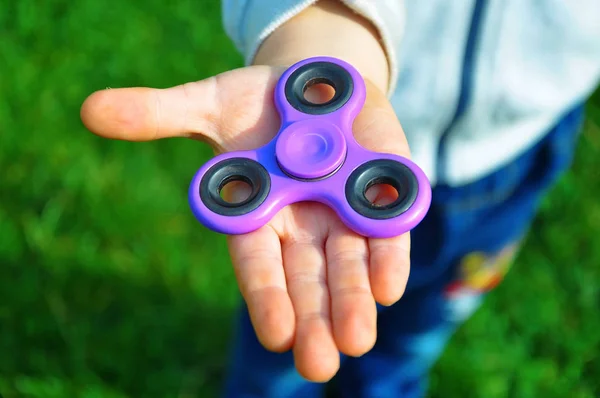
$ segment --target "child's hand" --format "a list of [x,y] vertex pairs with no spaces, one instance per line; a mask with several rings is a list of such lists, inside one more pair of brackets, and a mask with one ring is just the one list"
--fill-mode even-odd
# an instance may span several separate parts
[[[361,356],[371,349],[376,339],[376,302],[390,306],[402,296],[408,278],[410,241],[409,234],[389,239],[366,239],[350,231],[328,207],[317,203],[299,203],[283,209],[264,227],[250,234],[228,237],[231,256],[239,286],[246,303],[259,340],[268,350],[277,351],[293,349],[297,370],[310,381],[328,381],[339,369],[339,352],[352,356]],[[172,137],[191,137],[207,142],[218,152],[258,148],[273,138],[279,127],[279,118],[273,102],[273,88],[284,69],[267,66],[253,66],[232,71],[198,82],[163,90],[144,88],[106,90],[93,94],[83,104],[81,112],[84,123],[92,132],[107,138],[141,141]],[[354,122],[353,131],[357,141],[367,149],[409,157],[408,145],[394,111],[382,92],[391,84],[388,59],[376,26],[337,0],[320,0],[280,26],[262,42],[253,59],[253,64],[290,66],[297,61],[317,55],[333,56],[349,62],[366,78],[367,102]],[[376,192],[369,196],[385,200],[386,192]],[[190,165],[190,178],[201,165]]]
[[[371,349],[376,339],[376,301],[387,306],[398,300],[402,294],[409,274],[409,234],[389,239],[366,239],[350,231],[327,206],[316,203],[301,203],[284,208],[267,226],[249,234],[228,237],[231,257],[241,292],[247,304],[258,337],[266,348],[275,351],[284,351],[293,348],[297,369],[308,380],[325,381],[334,376],[339,367],[339,352],[352,356],[361,356]],[[81,107],[82,122],[93,132],[107,138],[139,141],[173,137],[189,137],[207,141],[219,152],[259,147],[273,138],[279,127],[279,119],[273,103],[273,88],[282,70],[264,66],[253,66],[228,72],[205,80],[168,89],[132,88],[103,90],[90,96]],[[408,147],[402,130],[393,110],[383,94],[367,81],[367,102],[353,125],[356,140],[368,149],[389,152],[409,157]],[[201,164],[190,164],[190,178]]]
[[[284,351],[293,347],[297,370],[310,381],[325,381],[334,376],[339,366],[339,352],[353,356],[363,355],[372,348],[376,337],[376,301],[387,306],[398,300],[403,292],[409,273],[409,234],[390,239],[366,239],[350,231],[328,207],[317,203],[300,203],[285,208],[266,226],[250,234],[228,237],[231,256],[241,292],[247,304],[257,336],[266,348],[275,351]],[[81,114],[84,124],[94,133],[107,138],[140,141],[172,137],[190,137],[210,142],[217,152],[254,148],[264,144],[273,138],[279,126],[279,118],[273,103],[273,88],[282,70],[264,66],[253,66],[232,71],[201,81],[163,90],[144,88],[109,89],[94,93],[83,104]],[[359,143],[369,149],[410,157],[403,132],[391,106],[382,93],[367,81],[367,102],[354,123],[354,134]],[[201,164],[191,164],[190,177]]]

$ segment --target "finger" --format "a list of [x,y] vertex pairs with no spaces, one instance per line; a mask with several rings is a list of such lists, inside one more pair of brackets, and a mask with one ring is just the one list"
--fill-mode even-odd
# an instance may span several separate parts
[[[391,153],[410,158],[409,146],[395,111],[385,95],[367,80],[366,82],[367,94],[365,105],[355,120],[353,131],[358,142],[366,148],[378,152]],[[403,294],[408,278],[410,267],[410,237],[408,233],[401,236],[387,239],[369,239],[369,270],[372,293],[376,301],[383,305],[390,305],[396,302]],[[383,184],[378,184],[366,193],[369,200],[380,205],[388,204],[394,201],[398,194],[396,190]]]
[[352,232],[340,223],[333,229],[326,243],[328,282],[331,299],[331,308],[334,336],[338,349],[343,353],[350,356],[361,356],[370,350],[376,342],[376,323],[377,311],[375,301],[372,294],[369,280],[368,257],[368,246],[365,239]]
[[277,113],[273,105],[272,90],[281,71],[273,68],[255,66],[233,70],[197,82],[189,83],[166,89],[160,89],[140,87],[102,90],[94,93],[85,100],[81,108],[81,120],[91,132],[106,138],[134,141],[144,141],[174,137],[192,137],[208,142],[219,151],[238,149],[249,149],[266,143],[276,132],[278,121]]
[[280,352],[289,350],[293,343],[295,327],[295,320],[294,311],[288,293],[282,262],[280,241],[278,236],[268,225],[248,234],[228,236],[228,242],[235,273],[241,293],[248,307],[249,314],[258,339],[264,347],[271,351]]
[[400,236],[384,239],[377,239],[373,238],[368,240],[370,264],[369,264],[371,288],[376,301],[382,305],[390,306],[399,300],[403,294],[409,277],[410,267],[410,233],[406,233]]
[[330,316],[330,301],[326,281],[326,263],[323,242],[316,234],[299,232],[296,236],[287,238],[283,243],[283,258],[289,292],[294,308],[296,316],[296,333],[293,351],[297,370],[302,376],[311,381],[318,382],[324,382],[330,380],[335,374],[339,368],[339,352],[335,344],[332,334]]
[[378,152],[391,153],[410,158],[410,150],[403,129],[391,104],[384,94],[367,80],[366,81],[367,94],[365,104],[355,120],[353,126],[353,132],[356,139],[359,144],[370,150]]

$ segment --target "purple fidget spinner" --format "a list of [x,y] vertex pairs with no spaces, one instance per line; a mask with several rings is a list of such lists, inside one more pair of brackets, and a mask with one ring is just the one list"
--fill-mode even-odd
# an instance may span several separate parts
[[[431,200],[431,188],[423,171],[409,159],[392,154],[372,152],[359,145],[352,133],[353,121],[363,106],[366,95],[365,84],[357,70],[343,60],[327,57],[314,57],[297,63],[286,70],[278,82],[274,95],[276,106],[281,118],[281,126],[276,136],[264,146],[253,150],[225,153],[215,157],[201,167],[192,180],[189,191],[190,206],[197,219],[208,228],[224,234],[243,234],[256,230],[265,224],[283,207],[299,201],[317,201],[330,206],[350,229],[363,236],[384,238],[400,235],[412,229],[423,219],[429,208]],[[397,190],[398,198],[388,205],[374,205],[365,196],[367,189],[376,184],[389,184]],[[241,203],[230,203],[221,198],[221,189],[231,181],[243,181],[251,187],[251,195]],[[335,90],[334,98],[322,104],[311,103],[304,98],[306,88],[319,83],[326,83]]]

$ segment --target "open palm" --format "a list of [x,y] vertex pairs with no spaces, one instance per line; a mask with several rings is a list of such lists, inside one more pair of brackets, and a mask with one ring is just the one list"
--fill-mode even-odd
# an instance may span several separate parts
[[[343,224],[333,210],[320,203],[304,202],[285,207],[264,227],[244,235],[228,236],[230,253],[241,293],[245,300],[258,338],[267,349],[279,352],[293,349],[297,370],[310,381],[325,381],[334,376],[339,367],[339,353],[354,356],[362,355],[371,349],[376,339],[376,302],[389,306],[401,297],[408,278],[410,241],[409,234],[387,239],[368,239],[354,233]],[[172,137],[189,137],[209,143],[217,153],[257,148],[271,140],[277,132],[280,120],[273,102],[273,89],[283,70],[264,66],[252,66],[231,71],[200,81],[166,89],[137,88],[111,89],[96,92],[86,99],[81,110],[82,120],[89,130],[103,137],[133,141],[144,141]],[[365,105],[355,121],[353,131],[356,140],[367,149],[409,157],[408,145],[395,113],[384,95],[367,81],[367,97]],[[373,195],[386,196],[384,189]],[[191,165],[191,173],[200,165]]]

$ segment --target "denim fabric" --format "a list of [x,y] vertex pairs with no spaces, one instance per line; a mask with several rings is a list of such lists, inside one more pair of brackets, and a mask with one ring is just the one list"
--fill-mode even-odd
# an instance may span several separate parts
[[[566,115],[542,140],[508,164],[477,182],[459,187],[434,186],[432,207],[425,219],[412,233],[411,272],[406,292],[400,301],[391,307],[379,307],[378,336],[375,348],[361,358],[342,357],[342,366],[336,378],[337,393],[342,397],[363,398],[418,398],[424,395],[428,372],[441,353],[455,330],[478,308],[486,294],[498,283],[506,270],[493,271],[494,264],[514,253],[518,243],[527,232],[541,199],[571,162],[583,118],[583,109],[581,105]],[[291,352],[277,354],[266,351],[256,339],[246,309],[241,308],[225,393],[225,397],[298,398],[323,396],[324,384],[308,383],[296,373]],[[481,266],[469,277],[473,264]]]

